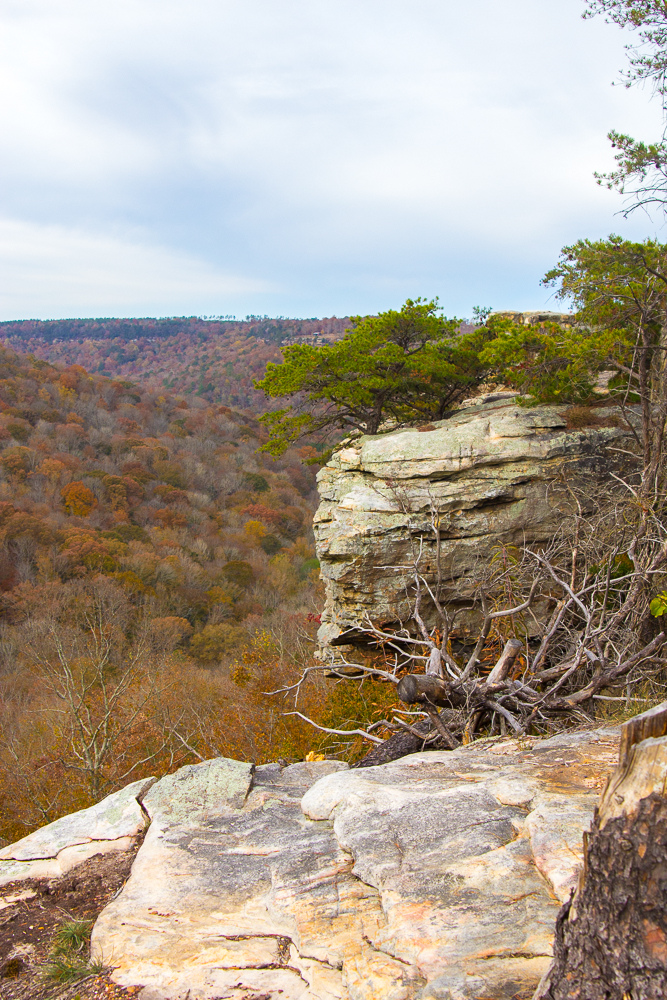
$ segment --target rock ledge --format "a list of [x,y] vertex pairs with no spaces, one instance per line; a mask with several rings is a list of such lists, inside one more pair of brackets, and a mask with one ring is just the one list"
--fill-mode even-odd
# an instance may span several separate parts
[[123,893],[101,913],[93,933],[94,954],[115,966],[114,978],[122,985],[146,985],[146,998],[244,1000],[253,993],[280,1000],[465,1000],[483,996],[504,1000],[533,991],[549,960],[556,913],[575,882],[582,855],[582,831],[588,827],[604,779],[617,761],[618,732],[605,729],[535,741],[497,740],[451,752],[417,754],[386,765],[354,772],[336,761],[253,767],[222,759],[187,768],[158,782],[143,800],[152,822]]

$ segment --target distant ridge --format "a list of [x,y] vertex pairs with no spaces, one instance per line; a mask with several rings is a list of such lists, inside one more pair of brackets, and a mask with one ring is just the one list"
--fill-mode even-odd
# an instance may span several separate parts
[[250,335],[277,342],[323,333],[328,334],[342,333],[349,324],[349,318],[325,318],[293,319],[281,317],[249,316],[243,321],[232,317],[203,317],[193,316],[158,318],[147,317],[127,318],[78,318],[54,320],[40,320],[0,321],[0,338],[26,342],[34,339],[47,342],[87,339],[136,339],[140,337],[161,338],[173,336],[180,333],[229,335],[234,334]]
[[251,316],[243,320],[198,317],[152,318],[114,318],[6,321],[0,323],[0,342],[16,351],[51,363],[76,364],[93,373],[140,382],[147,387],[202,397],[208,401],[255,413],[263,412],[269,407],[264,395],[253,388],[253,380],[264,376],[267,363],[281,361],[281,347],[294,342],[322,343],[340,338],[350,323],[348,318],[292,319]]

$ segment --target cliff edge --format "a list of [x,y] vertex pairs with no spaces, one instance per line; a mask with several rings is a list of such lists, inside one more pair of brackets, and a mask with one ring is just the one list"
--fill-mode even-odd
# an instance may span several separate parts
[[156,782],[138,782],[88,810],[53,824],[4,849],[0,867],[0,902],[9,916],[21,903],[21,881],[44,877],[45,857],[56,861],[80,844],[81,857],[120,849],[120,838],[136,837],[138,824],[148,828],[127,883],[97,918],[92,937],[92,957],[112,968],[115,983],[140,988],[139,1000],[378,1000],[473,1000],[484,996],[500,1000],[531,996],[550,961],[556,914],[577,880],[583,856],[582,833],[590,824],[602,785],[617,761],[619,733],[615,728],[563,733],[550,739],[491,739],[449,752],[421,753],[359,772],[338,761],[254,765],[222,758],[186,766]]
[[435,424],[355,439],[337,451],[317,476],[321,501],[314,520],[316,546],[327,597],[319,637],[323,650],[360,640],[359,626],[367,618],[382,625],[409,620],[411,611],[407,587],[421,545],[420,571],[431,584],[436,580],[436,545],[433,523],[437,521],[440,540],[440,566],[446,602],[460,609],[459,622],[474,617],[473,597],[477,581],[495,546],[541,545],[564,529],[572,499],[569,488],[576,484],[594,486],[607,482],[633,444],[632,431],[617,408],[576,408],[578,421],[589,420],[589,426],[573,427],[572,410],[564,406],[521,407],[515,397],[468,406]]

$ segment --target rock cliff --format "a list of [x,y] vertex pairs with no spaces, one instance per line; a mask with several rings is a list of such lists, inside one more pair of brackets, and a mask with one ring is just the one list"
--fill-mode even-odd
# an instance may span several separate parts
[[184,768],[158,781],[137,783],[84,812],[57,822],[5,849],[0,866],[0,882],[36,876],[35,865],[85,843],[88,853],[111,848],[149,826],[128,880],[119,896],[102,911],[93,930],[93,955],[114,968],[113,979],[126,986],[142,986],[141,1000],[252,1000],[465,1000],[530,996],[549,962],[556,915],[576,880],[582,857],[582,832],[587,829],[603,783],[617,761],[618,731],[601,729],[540,740],[489,739],[454,751],[415,754],[392,763],[356,772],[335,761],[260,766],[220,758]]
[[630,430],[614,409],[591,410],[592,426],[569,430],[566,407],[520,407],[512,397],[462,408],[447,419],[424,427],[359,438],[340,449],[318,475],[321,502],[314,521],[318,557],[326,590],[326,603],[319,635],[323,647],[360,638],[355,630],[367,616],[380,625],[410,618],[410,601],[405,593],[421,538],[424,544],[420,570],[432,583],[436,577],[436,551],[432,518],[439,522],[441,574],[449,604],[470,610],[474,586],[495,545],[538,545],[551,539],[562,526],[567,502],[565,483],[605,480],[621,455],[609,448],[630,448]]

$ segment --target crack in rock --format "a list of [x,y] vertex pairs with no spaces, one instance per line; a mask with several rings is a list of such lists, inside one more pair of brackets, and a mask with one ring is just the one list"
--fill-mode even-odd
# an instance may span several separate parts
[[[581,839],[597,801],[597,786],[615,765],[616,733],[609,729],[536,740],[530,749],[508,738],[493,749],[471,746],[452,752],[427,752],[361,771],[330,761],[256,767],[222,758],[188,766],[140,791],[130,786],[121,799],[146,833],[127,884],[100,915],[92,934],[92,955],[114,966],[114,980],[127,987],[139,984],[165,999],[263,996],[273,1000],[409,1000],[447,996],[459,1000],[483,996],[509,996],[534,989],[548,961],[559,900],[578,873]],[[100,828],[104,811],[99,803],[87,818],[75,813],[69,828],[75,841]],[[38,831],[38,851],[49,841],[62,851],[78,850],[81,844],[60,845],[65,825]],[[30,847],[10,844],[4,865],[52,864],[56,859],[18,861],[13,855]]]

